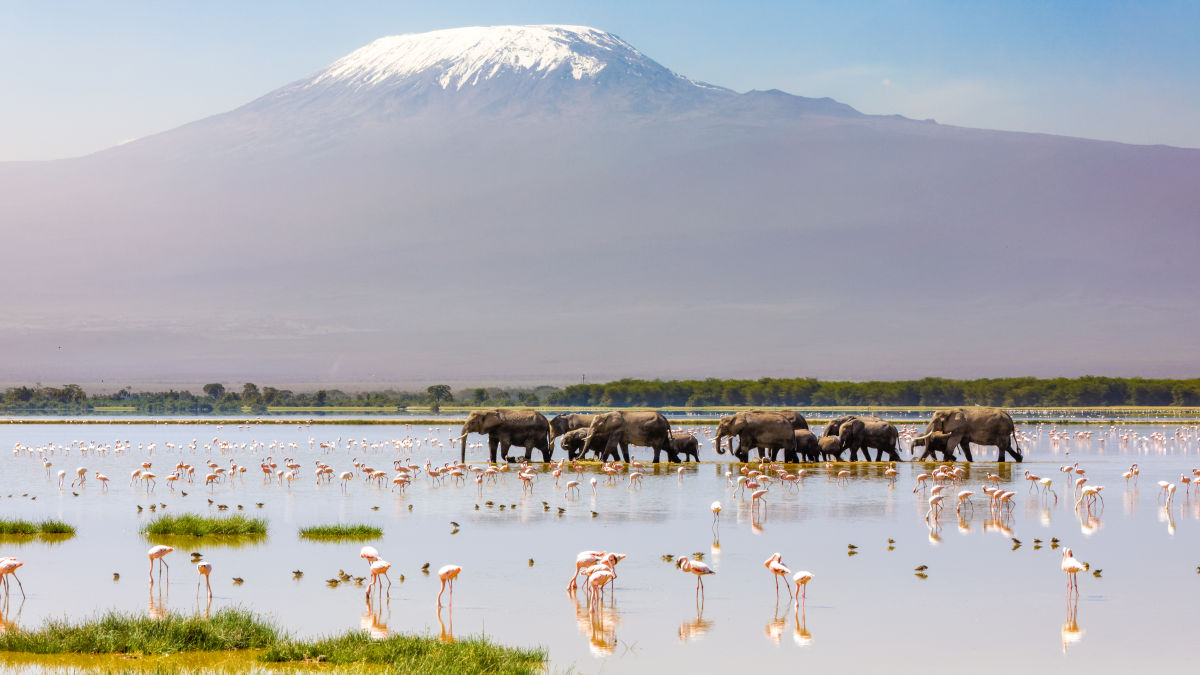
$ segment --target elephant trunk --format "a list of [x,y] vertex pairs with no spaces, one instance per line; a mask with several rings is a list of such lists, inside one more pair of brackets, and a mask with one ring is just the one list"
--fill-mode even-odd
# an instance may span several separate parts
[[467,426],[466,428],[465,424],[462,431],[462,435],[458,438],[461,442],[460,458],[460,462],[465,462],[466,439],[468,434]]
[[722,443],[722,436],[718,435],[715,440],[716,446],[716,454],[724,454],[725,452]]

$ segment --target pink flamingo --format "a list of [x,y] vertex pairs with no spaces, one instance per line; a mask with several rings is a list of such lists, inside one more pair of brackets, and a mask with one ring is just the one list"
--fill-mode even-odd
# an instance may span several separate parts
[[150,562],[150,570],[149,575],[151,586],[154,582],[153,570],[154,572],[154,561],[158,560],[160,564],[160,577],[162,568],[167,568],[169,575],[169,567],[165,562],[164,557],[175,549],[165,545],[157,545],[148,550],[148,555]]
[[1068,596],[1073,591],[1078,594],[1078,589],[1076,575],[1079,571],[1083,571],[1087,568],[1080,561],[1073,557],[1072,549],[1066,546],[1064,549],[1061,568],[1068,576]]
[[17,582],[22,594],[22,598],[26,598],[23,590],[23,586],[16,574],[16,570],[24,564],[15,557],[0,558],[0,577],[3,581],[6,597],[9,591],[9,586],[7,578],[10,574]]
[[[778,595],[780,577],[785,577],[791,574],[791,570],[782,563],[781,554],[776,552],[764,562],[764,566],[774,575],[776,585],[777,595]],[[789,589],[789,600],[791,596],[790,589]],[[785,586],[787,586],[786,579]]]
[[793,576],[793,581],[796,586],[796,602],[798,608],[806,601],[806,588],[807,584],[813,577],[812,573],[807,571],[797,571]]
[[441,601],[442,593],[449,585],[450,593],[447,603],[452,609],[453,583],[456,578],[462,570],[461,566],[452,565],[446,565],[439,569],[438,576],[441,582],[441,587],[439,591],[437,603],[439,609],[442,607]]
[[[366,597],[369,598],[379,575],[382,575],[388,582],[388,593],[390,597],[390,587],[392,583],[387,573],[391,566],[390,562],[380,559],[375,559],[370,563],[371,581],[366,591]],[[380,584],[381,594],[383,593],[382,588],[382,584]]]
[[[210,586],[209,577],[212,570],[212,563],[206,562],[200,562],[196,565],[199,575],[202,576],[206,585],[208,593],[208,598],[211,602],[212,597],[211,584]],[[197,592],[199,588],[199,580],[198,578]]]
[[716,574],[714,570],[704,563],[699,561],[694,561],[684,556],[680,556],[676,561],[676,565],[680,570],[694,574],[697,579],[697,589],[696,591],[698,598],[702,597],[703,591],[703,586],[702,577],[706,575]]

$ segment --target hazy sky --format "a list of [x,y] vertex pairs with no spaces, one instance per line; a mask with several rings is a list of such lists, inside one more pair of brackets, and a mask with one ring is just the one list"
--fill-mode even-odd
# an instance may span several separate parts
[[850,3],[784,1],[716,2],[708,0],[666,1],[485,0],[449,3],[382,1],[228,1],[58,2],[7,0],[0,5],[0,160],[48,159],[84,154],[233,108],[310,73],[380,36],[469,25],[556,23],[589,25],[616,33],[655,60],[684,75],[739,90],[776,88],[806,96],[830,96],[869,113],[895,113],[965,126],[1052,133],[1128,142],[1200,147],[1200,2],[1007,1],[990,3],[885,1]]

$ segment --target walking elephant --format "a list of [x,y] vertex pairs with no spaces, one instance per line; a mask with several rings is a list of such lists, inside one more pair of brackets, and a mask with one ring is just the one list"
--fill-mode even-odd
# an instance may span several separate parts
[[586,414],[560,414],[549,420],[550,430],[550,440],[552,444],[556,438],[565,434],[570,431],[578,429],[585,429],[589,427],[594,419],[596,415]]
[[[748,411],[722,417],[718,425],[715,441],[718,454],[725,454],[721,439],[730,437],[730,451],[742,462],[748,461],[750,449],[757,448],[761,459],[766,451],[770,451],[771,460],[775,460],[778,449],[785,449],[785,460],[795,461],[796,443],[793,426],[790,420],[779,413]],[[734,450],[732,440],[735,435],[739,440],[738,447]]]
[[970,443],[998,448],[997,462],[1004,462],[1007,454],[1011,454],[1017,463],[1023,461],[1023,455],[1015,439],[1015,426],[1009,414],[998,408],[974,406],[939,410],[934,413],[924,434],[914,439],[913,445],[922,440],[927,447],[922,459],[933,454],[929,444],[937,433],[947,434],[945,441],[946,451],[953,459],[954,448],[959,447],[963,450],[966,461],[973,461],[970,449]]
[[796,453],[804,462],[819,462],[821,450],[819,440],[809,429],[794,429],[793,433],[796,447]]
[[685,458],[690,457],[692,461],[699,461],[699,442],[695,435],[689,434],[672,434],[671,444],[676,456],[679,461],[685,461]]
[[545,462],[551,461],[553,446],[549,439],[550,430],[548,420],[540,413],[532,409],[520,410],[492,409],[471,411],[462,428],[460,461],[465,462],[466,438],[469,433],[487,434],[490,454],[490,462],[495,463],[497,459],[497,448],[501,448],[501,456],[506,461],[516,461],[508,456],[509,448],[514,445],[525,448],[525,461],[530,461],[533,448],[541,450]]
[[[894,425],[876,416],[868,416],[846,415],[830,421],[825,430],[825,435],[837,435],[844,438],[843,447],[851,450],[851,461],[856,460],[858,450],[863,450],[865,460],[870,460],[869,448],[876,449],[875,461],[880,461],[884,453],[888,453],[890,461],[902,461],[900,456],[899,433]],[[846,433],[840,432],[841,426],[856,419],[862,423],[861,431],[856,424]]]
[[869,451],[866,447],[866,434],[865,423],[854,415],[848,415],[830,420],[822,435],[828,437],[837,436],[840,440],[841,449],[850,451],[849,460],[858,461],[858,452],[862,450],[867,460],[869,460]]
[[637,412],[616,411],[597,415],[591,423],[583,452],[596,447],[602,448],[600,452],[601,460],[617,456],[617,449],[620,449],[621,456],[626,463],[630,462],[629,445],[649,447],[654,450],[654,462],[658,464],[662,452],[667,452],[668,462],[679,462],[671,443],[671,427],[665,416],[656,412]]

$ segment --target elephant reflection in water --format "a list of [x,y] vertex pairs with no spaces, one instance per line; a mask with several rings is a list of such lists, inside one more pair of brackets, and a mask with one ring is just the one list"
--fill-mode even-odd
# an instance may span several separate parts
[[369,635],[371,639],[380,640],[388,638],[390,634],[386,621],[381,616],[383,608],[382,602],[378,609],[374,608],[371,598],[366,601],[366,610],[360,617],[360,628]]
[[1078,596],[1074,594],[1068,602],[1068,610],[1066,620],[1062,626],[1061,631],[1062,648],[1065,655],[1069,646],[1073,645],[1080,642],[1085,632],[1078,624],[1077,609],[1078,611]]

